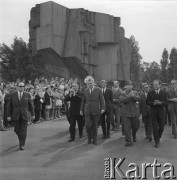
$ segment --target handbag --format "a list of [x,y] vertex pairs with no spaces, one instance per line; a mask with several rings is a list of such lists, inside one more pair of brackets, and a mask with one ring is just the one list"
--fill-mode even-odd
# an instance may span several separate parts
[[58,106],[62,106],[62,100],[58,99],[56,100],[56,104],[54,105]]

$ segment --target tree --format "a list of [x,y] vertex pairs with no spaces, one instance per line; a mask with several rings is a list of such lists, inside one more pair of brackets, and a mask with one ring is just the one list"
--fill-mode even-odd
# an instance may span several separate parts
[[138,43],[135,39],[134,36],[132,36],[130,37],[131,49],[131,54],[130,69],[130,79],[133,81],[139,81],[137,82],[141,81],[141,60],[142,58],[140,54],[139,55],[139,50]]
[[7,81],[16,81],[17,78],[23,79],[21,78],[30,79],[34,79],[38,71],[38,70],[33,62],[31,57],[30,56],[29,47],[27,43],[26,43],[20,38],[15,37],[13,43],[10,47],[8,46],[4,43],[0,45],[0,55],[1,63],[0,61],[1,70],[1,74],[3,79]]
[[168,65],[168,57],[169,55],[167,50],[165,49],[167,48],[165,48],[162,54],[162,58],[160,62],[161,66],[161,78],[162,82],[163,82],[167,83],[168,81],[168,73],[167,69]]
[[175,79],[177,78],[177,49],[176,48],[172,48],[171,51],[169,58],[170,60],[168,71],[169,77],[170,80]]
[[157,62],[153,61],[152,63],[147,63],[145,62],[143,63],[144,71],[143,81],[149,83],[149,84],[153,82],[153,80],[158,79],[160,79],[160,73],[161,71],[160,66]]

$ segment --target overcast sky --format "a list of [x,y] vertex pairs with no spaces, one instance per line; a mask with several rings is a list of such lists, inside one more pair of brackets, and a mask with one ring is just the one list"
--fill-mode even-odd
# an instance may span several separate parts
[[[84,8],[88,10],[93,11],[105,13],[115,16],[121,17],[121,26],[124,27],[126,37],[131,37],[129,36],[134,35],[136,40],[139,42],[140,52],[143,58],[143,61],[150,62],[155,61],[159,63],[161,58],[162,53],[164,48],[167,48],[169,52],[173,47],[177,47],[177,1],[169,0],[157,0],[153,1],[147,0],[141,0],[135,1],[131,0],[55,0],[54,2],[58,3],[69,8]],[[0,0],[0,43],[4,42],[5,44],[10,45],[13,41],[14,36],[20,37],[26,42],[28,42],[29,36],[29,31],[28,24],[30,17],[30,12],[31,8],[40,3],[47,2],[42,0]]]

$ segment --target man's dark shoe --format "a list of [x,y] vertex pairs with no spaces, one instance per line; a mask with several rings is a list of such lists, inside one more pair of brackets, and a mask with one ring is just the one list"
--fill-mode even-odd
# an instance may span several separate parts
[[91,139],[88,139],[87,144],[91,144]]
[[79,138],[83,138],[83,135],[80,135]]
[[133,138],[134,143],[135,142],[137,142],[137,139],[135,135]]
[[130,142],[126,142],[125,146],[127,147],[131,146],[131,143]]
[[24,146],[20,146],[20,150],[24,150]]
[[153,141],[152,140],[152,138],[149,138],[149,142]]
[[156,143],[155,146],[155,148],[159,148],[160,144],[159,146],[159,143]]
[[67,141],[70,142],[74,141],[74,139],[70,139],[70,140]]
[[108,140],[110,137],[110,135],[107,135]]
[[174,139],[177,139],[177,135],[176,136],[175,134]]
[[93,144],[96,145],[97,145],[97,141],[93,141]]
[[102,139],[106,139],[106,135],[105,137],[103,134]]

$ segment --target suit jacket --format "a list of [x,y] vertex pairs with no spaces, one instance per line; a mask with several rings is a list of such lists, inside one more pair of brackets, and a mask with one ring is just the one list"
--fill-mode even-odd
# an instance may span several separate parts
[[[165,110],[165,106],[167,102],[167,95],[164,91],[160,90],[158,96],[155,91],[156,90],[153,90],[148,93],[146,102],[147,104],[148,105],[152,108],[150,109],[155,109],[153,108],[158,109],[156,108],[160,109]],[[162,104],[160,105],[154,105],[154,101],[157,100],[161,101]]]
[[70,94],[66,95],[65,100],[66,102],[70,101],[70,104],[69,113],[71,116],[74,115],[80,115],[80,110],[82,101],[83,93],[81,91],[77,91],[76,95],[75,96],[71,95],[70,97]]
[[44,105],[50,105],[50,98],[51,98],[49,94],[46,92],[45,91],[44,98],[45,98]]
[[138,93],[134,91],[134,94],[137,94],[133,97],[128,97],[128,93],[129,94],[127,91],[123,91],[120,96],[119,104],[120,103],[121,103],[120,114],[123,117],[138,117],[140,114],[139,107],[137,102],[139,102],[140,98],[139,94]]
[[42,104],[40,100],[42,98],[37,94],[35,95],[34,104],[34,109],[37,110],[41,110],[42,108]]
[[106,106],[106,110],[107,112],[111,112],[113,107],[113,93],[111,89],[106,88],[105,94],[104,92],[103,94]]
[[84,95],[82,101],[81,107],[81,111],[83,111],[85,115],[100,115],[101,111],[101,110],[105,110],[105,102],[101,89],[97,87],[94,87],[94,89],[92,93],[90,94],[89,88],[86,88],[84,91]]
[[176,98],[177,98],[177,90],[173,91],[174,90],[169,90],[168,92],[167,90],[167,95],[168,107],[168,111],[171,112],[177,112],[177,103],[175,102],[170,101],[169,99]]
[[113,94],[113,99],[117,100],[115,101],[113,101],[113,108],[119,108],[120,107],[119,100],[120,96],[122,92],[123,91],[119,88],[117,91],[114,87],[112,90]]
[[148,116],[150,112],[150,109],[148,108],[150,108],[146,103],[147,98],[144,92],[142,95],[141,93],[141,96],[139,97],[141,97],[139,106],[140,110],[140,114],[142,114],[142,116]]
[[34,116],[34,111],[31,101],[31,97],[29,93],[25,92],[23,92],[23,94],[21,98],[21,100],[19,100],[18,92],[15,92],[10,95],[10,99],[8,105],[7,113],[7,117],[11,117],[12,119],[12,121],[19,121],[20,114],[22,115],[22,119],[28,121],[29,111],[30,111],[32,116]]

